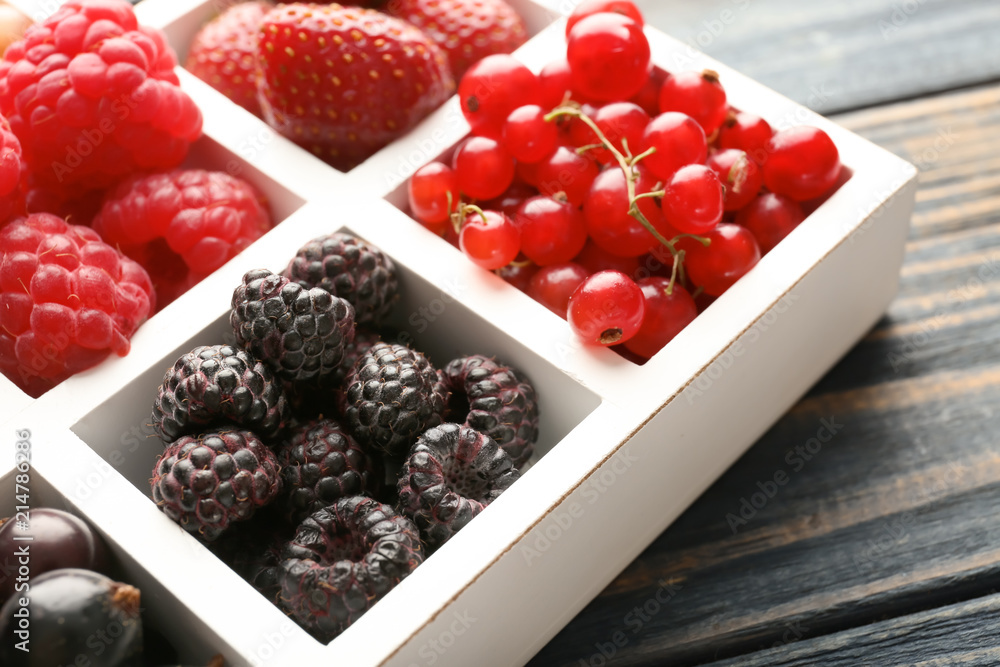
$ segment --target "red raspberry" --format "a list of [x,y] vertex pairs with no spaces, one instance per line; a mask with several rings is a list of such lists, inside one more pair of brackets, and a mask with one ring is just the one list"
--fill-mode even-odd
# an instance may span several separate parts
[[457,81],[472,64],[489,55],[501,53],[507,54],[512,52],[528,40],[528,34],[523,18],[504,0],[395,0],[387,5],[388,13],[407,21],[421,29],[447,54],[453,75]]
[[127,175],[141,169],[164,169],[176,166],[185,158],[189,144],[201,135],[202,116],[192,100],[180,88],[174,69],[176,58],[160,30],[138,26],[132,6],[122,0],[68,0],[49,18],[27,30],[23,39],[9,46],[0,65],[0,113],[6,115],[39,184],[61,192],[109,187]]
[[251,1],[232,6],[202,28],[195,37],[189,50],[185,68],[233,101],[257,116],[261,116],[260,104],[257,99],[256,49],[258,28],[264,16],[273,5],[260,1]]
[[265,201],[249,183],[224,173],[199,170],[176,170],[166,173],[133,176],[108,192],[100,212],[92,224],[107,242],[119,248],[149,271],[163,306],[224,264],[271,228],[272,223]]
[[22,195],[19,187],[21,180],[23,163],[21,145],[17,138],[13,133],[5,117],[0,116],[0,227],[12,216],[22,212],[23,204]]
[[129,337],[154,309],[154,292],[148,275],[137,263],[123,256],[90,228],[67,224],[62,218],[42,213],[15,220],[0,230],[0,370],[35,398],[73,374],[96,365],[112,351],[123,357],[130,349]]
[[[386,4],[386,0],[352,0],[347,3],[338,3],[334,0],[314,0],[313,4],[347,4],[359,7],[377,9],[381,8]],[[279,5],[290,4],[297,4],[288,0],[277,0],[275,4]]]
[[406,132],[447,99],[455,87],[445,55],[423,32],[403,21],[372,10],[334,5],[295,4],[279,6],[266,15],[260,29],[257,53],[260,72],[258,91],[265,120],[281,133],[341,170],[349,170]]
[[65,219],[71,224],[81,224],[89,226],[100,209],[104,194],[104,190],[89,190],[85,192],[61,192],[39,184],[36,178],[29,172],[22,182],[24,201],[25,214],[40,213],[49,213]]

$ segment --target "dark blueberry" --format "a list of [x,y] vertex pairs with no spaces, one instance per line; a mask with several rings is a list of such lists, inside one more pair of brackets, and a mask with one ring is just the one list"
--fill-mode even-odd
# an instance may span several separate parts
[[[30,510],[28,531],[22,531],[17,527],[16,517],[6,520],[0,528],[0,553],[14,561],[13,556],[19,548],[30,544],[30,568],[32,577],[57,569],[68,568],[80,568],[97,571],[106,571],[108,567],[108,553],[102,540],[81,518],[57,509],[38,508]],[[17,567],[13,566],[9,571],[0,572],[0,602],[5,601],[15,590]],[[30,542],[14,539],[29,535],[34,539]]]
[[92,667],[123,667],[138,664],[143,650],[143,639],[139,590],[129,585],[116,582],[101,574],[81,569],[60,569],[32,578],[30,592],[30,653],[16,648],[23,638],[18,635],[21,596],[10,597],[0,610],[0,663],[6,667],[37,667],[41,665],[73,665],[86,664]]

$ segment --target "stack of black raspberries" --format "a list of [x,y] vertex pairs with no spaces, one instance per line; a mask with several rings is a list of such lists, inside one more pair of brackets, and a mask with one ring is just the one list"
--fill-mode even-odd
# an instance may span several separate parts
[[348,234],[337,233],[308,242],[279,276],[263,269],[248,272],[233,294],[231,319],[236,345],[201,346],[184,355],[166,372],[152,411],[152,423],[167,446],[153,469],[152,494],[157,505],[320,641],[328,643],[510,486],[531,456],[539,428],[535,390],[519,372],[497,360],[478,355],[457,358],[438,371],[422,353],[392,341],[389,330],[381,330],[398,297],[394,262],[377,248]]

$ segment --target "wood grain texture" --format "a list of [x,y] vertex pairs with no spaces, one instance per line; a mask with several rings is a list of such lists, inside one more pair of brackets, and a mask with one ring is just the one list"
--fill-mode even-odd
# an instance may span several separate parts
[[649,23],[766,85],[823,114],[881,104],[992,81],[1000,77],[1000,8],[994,0],[840,0],[836,2],[802,2],[798,0],[639,0]]
[[[996,433],[1000,432],[1000,166],[997,138],[1000,116],[1000,84],[843,115],[837,121],[921,166],[920,191],[899,296],[876,328],[670,528],[534,658],[533,665],[697,665],[742,655],[725,664],[827,664],[812,654],[798,654],[804,640],[851,643],[870,623],[979,597],[1000,586],[1000,454]],[[996,645],[969,646],[971,664],[999,664]],[[869,639],[906,651],[904,626]],[[828,663],[857,665],[857,654],[847,653]],[[945,662],[870,661],[874,664],[954,664]],[[983,616],[996,633],[996,616]]]
[[712,663],[710,667],[810,667],[820,664],[830,667],[874,667],[887,664],[926,667],[961,664],[971,667],[994,667],[1000,663],[1000,596],[994,594],[988,597],[872,624],[833,635],[763,651],[753,655]]

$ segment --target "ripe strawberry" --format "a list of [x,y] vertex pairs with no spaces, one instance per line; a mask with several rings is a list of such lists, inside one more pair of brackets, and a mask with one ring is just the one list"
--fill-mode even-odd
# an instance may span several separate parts
[[418,29],[400,20],[372,10],[336,5],[288,4],[271,10],[265,17],[259,33],[258,60],[260,69],[259,96],[265,120],[282,134],[338,168],[347,171],[407,131],[452,94],[455,85],[443,52]]
[[448,57],[454,77],[458,80],[472,64],[489,55],[500,53],[511,53],[529,38],[523,18],[504,0],[395,0],[387,6],[388,13],[403,19],[420,28],[444,50]]
[[194,38],[188,54],[186,68],[231,100],[257,116],[261,116],[260,105],[257,99],[257,81],[255,52],[259,25],[272,4],[262,1],[252,1],[235,5],[227,9],[201,29]]

